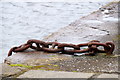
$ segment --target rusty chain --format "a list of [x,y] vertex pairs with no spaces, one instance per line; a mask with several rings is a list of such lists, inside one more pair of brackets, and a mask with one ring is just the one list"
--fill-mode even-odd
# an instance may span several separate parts
[[[21,45],[17,47],[14,47],[9,50],[8,56],[11,56],[12,54],[12,52],[21,52],[29,48],[39,51],[42,51],[52,53],[65,53],[69,54],[80,53],[85,53],[85,55],[95,55],[97,53],[103,53],[112,54],[114,50],[115,46],[112,42],[100,43],[100,41],[94,40],[91,41],[87,43],[81,44],[76,44],[78,45],[72,44],[61,43],[55,42],[46,42],[38,40],[32,39],[33,40],[28,40],[26,44]],[[103,48],[104,49],[98,49],[101,45]],[[84,47],[89,47],[85,49],[83,49],[81,48]],[[72,49],[65,49],[67,48],[74,48]],[[35,44],[36,44],[36,46],[32,45]]]

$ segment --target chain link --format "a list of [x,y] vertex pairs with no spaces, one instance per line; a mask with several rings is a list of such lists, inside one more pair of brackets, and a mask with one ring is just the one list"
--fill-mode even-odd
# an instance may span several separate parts
[[[39,51],[42,51],[52,53],[62,53],[67,54],[65,53],[69,54],[80,53],[84,53],[86,55],[95,55],[97,53],[103,53],[112,54],[114,50],[115,46],[112,42],[100,43],[100,41],[94,40],[91,41],[87,43],[81,44],[76,44],[78,45],[72,44],[61,43],[55,42],[46,42],[38,40],[32,39],[33,40],[28,40],[26,44],[20,45],[21,46],[11,48],[8,53],[8,56],[11,56],[12,54],[12,52],[21,52],[29,48]],[[105,49],[98,49],[98,47],[99,47],[101,46]],[[85,49],[83,49],[81,48],[84,47],[89,47]],[[72,49],[66,49],[68,48],[74,48]],[[34,43],[35,45],[32,44]]]

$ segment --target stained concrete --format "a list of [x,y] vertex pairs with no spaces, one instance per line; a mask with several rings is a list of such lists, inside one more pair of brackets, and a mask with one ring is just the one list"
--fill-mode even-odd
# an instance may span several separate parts
[[21,72],[21,70],[20,69],[16,67],[12,67],[7,64],[0,64],[0,68],[2,71],[1,70],[2,74],[1,72],[0,75],[2,75],[2,77],[8,77],[13,76]]
[[5,63],[10,64],[22,64],[26,65],[33,66],[43,65],[56,62],[61,60],[65,60],[70,58],[70,56],[66,55],[62,54],[64,55],[57,53],[59,54],[52,53],[48,53],[42,52],[34,51],[32,52],[24,52],[13,54],[12,56],[8,57],[5,59]]

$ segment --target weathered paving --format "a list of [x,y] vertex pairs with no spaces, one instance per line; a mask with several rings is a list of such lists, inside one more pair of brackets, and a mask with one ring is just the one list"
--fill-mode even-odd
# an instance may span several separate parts
[[[15,75],[11,77],[16,77],[20,78],[23,77],[23,78],[27,77],[31,78],[50,77],[55,77],[54,75],[60,74],[59,75],[61,76],[56,76],[56,78],[64,77],[64,78],[68,76],[64,76],[65,74],[74,75],[75,75],[74,77],[84,78],[88,78],[88,80],[93,80],[93,78],[118,78],[118,74],[120,74],[120,73],[118,70],[118,56],[119,56],[117,51],[118,47],[118,41],[119,37],[118,32],[118,23],[117,18],[118,12],[117,8],[117,3],[110,3],[109,5],[105,6],[99,10],[72,23],[68,26],[61,29],[57,32],[50,35],[45,38],[44,37],[44,41],[53,41],[57,40],[59,42],[75,43],[76,44],[91,41],[92,38],[92,40],[94,39],[102,41],[100,42],[110,41],[114,42],[116,46],[114,53],[117,55],[107,56],[98,54],[100,55],[98,56],[75,56],[56,54],[52,54],[40,52],[36,52],[34,51],[30,52],[28,51],[20,53],[17,53],[5,59],[5,63],[10,64],[20,64],[27,65],[31,68],[28,69],[23,67],[14,67],[17,68],[19,75]],[[7,73],[6,71],[7,76],[4,77],[6,77],[12,74],[13,73]],[[19,72],[20,69],[23,73],[22,76]],[[51,70],[51,72],[47,71],[41,71],[44,70]],[[66,72],[58,72],[56,71],[68,71]],[[40,77],[40,73],[45,73],[47,74],[42,74]],[[77,76],[74,74],[80,75],[84,75],[82,76]],[[108,10],[108,13],[105,12],[105,10]],[[11,69],[13,67],[11,67],[7,69]],[[30,75],[32,74],[37,74],[35,75]],[[6,69],[8,72],[10,71]],[[31,65],[32,67],[32,68],[30,67]],[[5,67],[2,68],[5,69]],[[2,73],[3,75],[5,74],[3,73]],[[72,77],[70,76],[69,76],[70,78]],[[54,70],[55,72],[52,71]],[[87,77],[86,75],[87,73]]]
[[19,73],[21,73],[21,70],[18,68],[9,66],[8,64],[4,64],[0,64],[1,65],[0,68],[1,70],[2,68],[2,73],[0,73],[1,76],[2,74],[2,77],[8,77],[13,76]]
[[[18,77],[19,78],[88,78],[92,76],[93,75],[95,74],[93,73],[79,73],[75,72],[77,73],[72,72],[68,72],[58,71],[48,71],[36,70],[32,70],[30,71],[29,71]],[[46,73],[47,73],[47,74],[46,75]],[[31,75],[32,74],[34,75]],[[85,75],[87,76],[84,76]]]
[[[87,56],[75,57],[73,55],[73,59],[69,60],[60,61],[56,62],[51,65],[50,65],[48,66],[51,68],[56,70],[57,71],[64,71],[79,72],[95,72],[102,73],[100,72],[104,73],[120,73],[120,72],[118,72],[118,58],[114,57],[110,57],[102,56],[98,55],[100,56],[91,57],[89,56],[85,57]],[[52,65],[58,65],[56,66],[59,68],[57,68],[53,66]]]
[[32,66],[42,65],[56,62],[57,61],[69,59],[70,57],[67,55],[58,54],[58,55],[55,53],[51,54],[53,53],[49,54],[44,52],[35,51],[31,51],[33,52],[23,52],[15,54],[14,55],[9,57],[5,59],[5,63],[10,64],[22,64]]

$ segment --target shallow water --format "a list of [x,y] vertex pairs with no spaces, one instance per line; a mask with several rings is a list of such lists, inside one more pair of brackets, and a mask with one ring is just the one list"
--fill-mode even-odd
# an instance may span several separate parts
[[2,22],[0,25],[0,33],[1,34],[0,37],[0,44],[2,44],[2,46],[0,46],[1,51],[0,52],[1,53],[0,56],[3,58],[0,58],[0,61],[3,61],[4,58],[7,57],[7,54],[10,48],[14,46],[17,46],[26,42],[27,40],[32,39],[37,39],[41,40],[46,36],[56,31],[61,28],[66,26],[72,22],[73,22],[81,17],[89,14],[92,12],[97,10],[102,6],[108,3],[109,2],[96,2],[92,3],[92,2],[77,3],[59,2],[42,2],[40,3],[36,2],[30,3],[32,2],[27,2],[21,3],[19,2],[15,3],[8,2],[4,3],[0,3],[0,11],[2,14],[2,16],[0,16],[0,21]]

